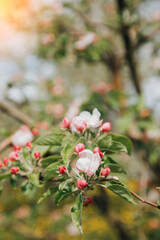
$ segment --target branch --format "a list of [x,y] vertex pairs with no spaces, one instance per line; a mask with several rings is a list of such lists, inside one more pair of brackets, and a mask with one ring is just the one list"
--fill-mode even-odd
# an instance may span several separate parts
[[137,67],[134,55],[134,49],[132,41],[129,34],[129,29],[127,25],[123,22],[123,13],[126,7],[126,5],[125,0],[116,0],[118,9],[118,12],[120,16],[120,21],[121,33],[124,44],[125,49],[126,53],[126,59],[128,63],[128,65],[130,69],[131,74],[131,78],[133,82],[135,87],[138,94],[141,94],[140,82],[140,78],[137,69]]
[[87,15],[77,8],[73,8],[74,11],[82,18],[85,23],[94,28],[97,27],[103,26],[108,28],[112,30],[117,32],[118,30],[119,32],[119,29],[107,23],[103,23],[101,22],[95,21],[87,17]]
[[27,125],[32,126],[34,123],[34,121],[28,116],[22,112],[16,107],[12,105],[7,104],[9,103],[0,102],[0,108],[6,112],[7,112],[15,118],[24,123]]
[[[157,204],[150,201],[144,199],[137,194],[131,190],[129,190],[131,194],[143,203],[147,204],[156,208],[160,209],[160,205]],[[103,178],[105,179],[101,179],[101,181],[109,181],[113,180],[119,182],[119,183],[121,182],[117,179],[119,178],[115,176],[111,177],[106,178],[108,179]]]
[[0,143],[0,152],[2,152],[5,148],[11,144],[12,135],[10,136]]
[[[34,125],[34,121],[28,116],[19,110],[19,109],[12,105],[12,106],[8,104],[1,102],[0,103],[0,109],[1,109],[6,112],[7,112],[12,116],[25,124],[29,126],[30,126]],[[0,143],[0,152],[2,152],[5,148],[11,144],[11,141],[13,134]]]
[[145,203],[154,207],[160,209],[160,205],[157,204],[150,201],[144,199],[131,190],[129,190],[131,194],[143,203]]

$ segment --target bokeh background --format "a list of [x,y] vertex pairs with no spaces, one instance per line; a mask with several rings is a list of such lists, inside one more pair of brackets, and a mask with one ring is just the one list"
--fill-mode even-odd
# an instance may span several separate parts
[[[10,136],[23,125],[27,125],[38,128],[41,134],[49,132],[52,127],[60,123],[64,116],[73,117],[82,110],[92,111],[96,106],[105,120],[112,122],[112,130],[118,133],[127,135],[133,142],[133,152],[130,158],[125,155],[121,155],[118,160],[124,165],[127,171],[127,176],[121,176],[122,181],[131,189],[146,199],[156,202],[160,199],[160,192],[156,189],[160,184],[160,72],[160,0],[154,0],[60,0],[0,0],[0,159],[7,157],[12,148]],[[70,213],[71,203],[68,199],[63,206],[55,207],[53,196],[38,205],[37,201],[44,189],[31,191],[29,195],[23,195],[19,186],[12,183],[0,181],[3,188],[0,197],[0,240],[57,240],[70,239],[129,240],[160,240],[160,213],[158,209],[154,209],[139,202],[137,207],[132,206],[107,191],[97,188],[91,194],[94,200],[94,204],[83,208],[83,225],[84,233],[82,237],[71,222]]]

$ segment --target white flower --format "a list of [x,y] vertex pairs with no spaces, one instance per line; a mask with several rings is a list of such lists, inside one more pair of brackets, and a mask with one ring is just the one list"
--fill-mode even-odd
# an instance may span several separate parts
[[76,167],[80,172],[84,172],[87,173],[88,176],[92,176],[97,170],[101,163],[101,159],[98,152],[94,154],[93,152],[87,149],[79,153],[79,159],[77,160]]
[[100,120],[100,117],[101,115],[97,108],[95,108],[92,113],[92,115],[90,112],[86,111],[81,112],[79,116],[81,119],[82,120],[86,122],[87,123],[87,127],[93,128],[97,128],[98,127],[102,124],[102,120]]
[[75,117],[72,121],[71,127],[72,131],[76,131],[76,126],[78,121],[80,120],[84,121],[87,125],[88,128],[95,128],[99,127],[102,123],[103,120],[100,120],[100,117],[101,115],[97,108],[94,109],[92,115],[90,112],[86,111],[81,112],[79,116]]
[[13,145],[25,146],[27,142],[29,142],[33,140],[33,135],[29,128],[27,129],[28,128],[24,129],[23,128],[17,131],[16,132],[12,137],[11,141]]

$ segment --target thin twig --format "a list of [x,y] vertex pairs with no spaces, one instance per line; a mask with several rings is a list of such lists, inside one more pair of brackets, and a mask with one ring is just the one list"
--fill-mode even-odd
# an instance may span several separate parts
[[154,207],[160,209],[160,205],[157,204],[150,201],[144,199],[131,190],[130,189],[130,193],[139,200],[143,203],[145,203]]
[[[144,199],[137,194],[131,190],[129,190],[131,194],[143,203],[147,204],[156,208],[160,209],[160,205],[157,204],[150,201]],[[102,179],[101,178],[101,182],[104,181],[109,181],[113,180],[119,182],[120,184],[120,182],[117,177],[110,177]]]

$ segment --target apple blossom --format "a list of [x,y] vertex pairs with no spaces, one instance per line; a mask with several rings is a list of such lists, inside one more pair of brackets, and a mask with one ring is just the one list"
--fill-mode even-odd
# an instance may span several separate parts
[[34,155],[35,159],[39,159],[41,157],[41,153],[39,151],[35,151],[37,152],[34,152]]
[[40,135],[40,133],[39,129],[35,128],[32,129],[32,133],[35,137],[36,136]]
[[80,189],[82,189],[88,186],[88,182],[87,184],[86,180],[78,180],[76,183],[77,187]]
[[95,154],[97,151],[102,159],[103,156],[103,154],[100,150],[99,147],[95,147],[97,148],[94,148],[93,153]]
[[78,154],[83,151],[85,150],[85,148],[84,144],[78,143],[80,144],[77,144],[74,148],[77,153]]
[[63,175],[65,174],[66,170],[67,170],[65,166],[61,165],[62,166],[59,166],[58,170],[59,168],[59,173]]
[[11,161],[15,161],[18,160],[19,157],[17,152],[15,151],[14,151],[9,154],[9,158]]
[[87,173],[88,176],[92,176],[97,170],[101,163],[101,159],[98,152],[95,153],[95,154],[91,151],[87,149],[79,153],[79,159],[77,160],[76,167],[80,172],[84,172]]
[[8,158],[4,158],[3,162],[6,167],[9,161],[9,159]]
[[102,123],[102,120],[100,120],[100,116],[101,116],[100,112],[95,108],[92,113],[92,115],[90,112],[86,111],[81,112],[79,116],[75,117],[72,121],[71,127],[72,131],[77,131],[76,126],[80,120],[85,122],[87,126],[87,128],[95,128],[99,127]]
[[71,125],[69,118],[67,117],[66,116],[63,120],[62,124],[64,129],[70,129],[70,123]]
[[100,127],[100,131],[104,133],[104,132],[108,133],[111,129],[111,123],[110,122],[106,122]]
[[11,174],[17,174],[19,172],[19,168],[17,167],[12,167],[10,170]]
[[27,142],[26,145],[27,148],[31,149],[32,147],[32,142]]
[[110,168],[106,167],[107,168],[102,169],[100,173],[100,175],[105,177],[109,175],[111,171]]
[[12,137],[11,141],[13,145],[25,146],[27,142],[32,141],[33,139],[33,135],[31,131],[28,126],[22,126],[20,130],[16,131],[16,132]]
[[87,128],[87,125],[85,121],[83,120],[78,116],[76,117],[74,117],[71,123],[71,129],[72,131],[76,131],[77,133],[77,131],[82,132]]
[[21,146],[17,145],[14,145],[13,147],[14,151],[20,151],[21,150]]

